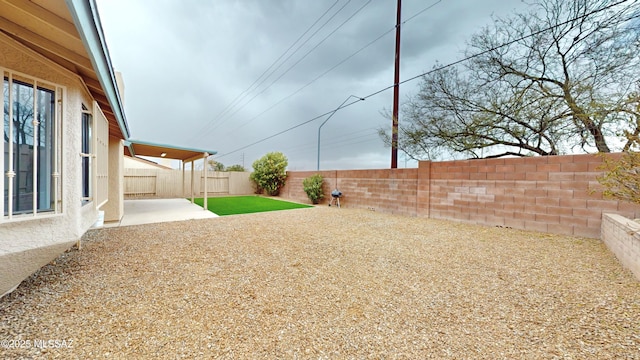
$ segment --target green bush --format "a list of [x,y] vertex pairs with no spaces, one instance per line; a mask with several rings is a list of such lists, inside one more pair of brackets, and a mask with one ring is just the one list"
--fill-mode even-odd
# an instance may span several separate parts
[[318,204],[320,200],[324,198],[323,187],[323,176],[319,174],[315,174],[303,180],[303,188],[308,197],[312,202],[314,204]]
[[267,154],[253,163],[253,167],[254,171],[250,174],[250,179],[256,183],[258,189],[262,189],[267,192],[268,195],[274,196],[278,195],[281,187],[285,184],[286,176],[286,168],[288,164],[287,158],[280,152],[272,152]]

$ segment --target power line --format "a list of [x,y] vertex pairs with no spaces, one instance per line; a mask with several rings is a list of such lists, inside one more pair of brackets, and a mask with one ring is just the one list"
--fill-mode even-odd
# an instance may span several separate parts
[[[355,139],[359,139],[365,137],[377,136],[377,128],[371,127],[370,128],[362,129],[349,133],[343,133],[336,136],[330,138],[327,142],[323,142],[323,145],[331,145],[345,143],[349,142]],[[296,153],[304,153],[312,151],[316,151],[316,144],[306,142],[303,144],[295,145],[287,147],[282,149],[282,151],[296,151]],[[362,134],[360,135],[352,136],[356,134]]]
[[[261,95],[265,92],[281,79],[288,73],[321,45],[361,11],[368,5],[373,1],[369,0],[359,8],[350,16],[331,32],[327,35],[293,64],[268,85],[263,89],[259,92],[255,94],[245,103],[241,107],[237,109],[227,117],[227,120],[232,117],[241,110],[253,101],[257,97]],[[242,125],[242,126],[246,125],[248,122]]]
[[[230,119],[249,104],[257,97],[262,94],[270,88],[297,65],[320,45],[361,10],[365,7],[363,6],[344,22],[341,24],[328,35],[317,43],[312,49],[308,51],[296,62],[277,78],[264,88],[257,93],[256,93],[247,101],[240,105],[234,105],[235,110],[220,120],[216,126],[208,131],[211,131],[218,127],[224,122]],[[309,37],[301,44],[275,68],[269,72],[269,74],[260,81],[252,91],[253,92],[257,91],[259,87],[263,84],[292,57],[305,45],[339,13],[352,1],[349,0],[328,19]],[[248,92],[242,100],[248,95]],[[373,0],[369,0],[370,3]]]
[[[292,56],[297,52],[323,28],[327,25],[329,21],[333,19],[338,13],[342,11],[351,0],[347,1],[344,6],[339,9],[323,24],[294,51],[272,71],[265,78],[265,76],[289,51],[312,29],[334,6],[341,0],[336,0],[331,6],[306,29],[304,33],[299,36],[268,68],[244,91],[241,94],[247,93],[254,85],[258,87]],[[217,116],[222,116],[224,112]]]
[[[231,109],[246,96],[245,94],[249,93],[254,86],[258,87],[269,77],[274,73],[272,71],[268,76],[264,76],[303,38],[333,7],[337,5],[340,0],[336,0],[333,4],[308,27],[271,65],[266,69],[263,72],[252,84],[236,96],[219,114],[215,116],[213,120],[204,126],[201,130],[205,130],[209,126],[213,126],[216,119],[221,117]],[[309,37],[277,67],[274,71],[278,69],[281,66],[314,36],[319,31],[326,26],[329,21],[335,17],[338,13],[342,11],[351,0],[348,0],[344,6],[337,11],[322,25]],[[265,78],[262,82],[258,83],[263,77]],[[202,134],[202,131],[197,133]]]
[[[361,140],[349,142],[340,142],[333,144],[325,144],[325,148],[330,145],[331,149],[337,149],[353,145],[368,143],[378,142],[382,143],[381,139],[377,136],[374,136]],[[302,155],[309,154],[313,153],[317,151],[317,149],[307,149],[296,152],[297,155]]]
[[[278,70],[305,45],[321,30],[343,10],[352,0],[349,0],[328,19],[308,38],[301,44],[295,50],[274,69],[261,81],[256,86],[256,91],[269,78]],[[304,55],[299,61],[295,63],[290,67],[274,81],[265,88],[251,98],[246,103],[242,105],[232,113],[228,115],[226,121],[230,118],[243,108],[250,103],[258,96],[263,93],[268,89],[283,76],[287,73],[294,67],[303,59],[317,48],[319,44],[325,41],[328,37],[325,37],[313,48]]]
[[[577,20],[583,19],[594,14],[604,11],[629,1],[630,0],[623,0],[616,3],[608,5],[604,7],[571,19],[537,31],[492,48],[448,64],[431,70],[402,81],[398,84],[401,84],[412,81],[423,76],[454,66],[461,63],[481,56],[523,40],[527,39],[570,23]],[[387,90],[388,88],[383,89]]]
[[[371,133],[358,136],[352,138],[335,141],[330,141],[323,144],[325,146],[340,147],[344,145],[353,144],[357,144],[374,140],[380,140],[376,133]],[[360,140],[355,142],[354,140]],[[311,150],[313,149],[308,149]]]
[[253,117],[246,122],[237,127],[233,131],[241,128],[279,105],[283,102],[294,96],[306,88],[338,67],[371,45],[379,40],[386,35],[394,30],[396,28],[392,28],[375,39],[354,53],[345,58],[321,74],[290,94],[281,99],[269,107]]
[[[256,89],[261,85],[282,66],[295,54],[315,36],[321,30],[339,13],[349,4],[351,0],[349,0],[337,11],[308,38],[303,43],[299,45],[297,49],[292,53],[284,60],[272,71],[269,74],[265,79],[256,86]],[[341,27],[345,23],[343,23],[330,34],[326,37],[321,40],[317,45],[310,50],[299,60],[290,67],[277,79],[264,89],[260,92],[262,93],[274,84],[273,83],[278,81],[280,78],[294,67],[303,59],[312,52],[334,32]],[[254,99],[252,98],[249,102]],[[349,18],[347,21],[351,19]]]
[[[394,26],[377,37],[350,55],[340,61],[304,85],[288,95],[284,97],[261,112],[242,124],[228,132],[230,133],[239,129],[245,126],[264,114],[297,94],[346,62],[390,33],[394,31],[397,28]],[[438,4],[443,0],[439,0],[421,10],[403,22],[403,24],[413,19]]]
[[356,100],[346,104],[336,109],[331,110],[325,113],[303,122],[286,129],[277,133],[257,141],[248,145],[242,147],[233,151],[223,154],[217,157],[223,157],[247,148],[287,132],[314,121],[341,109],[354,104],[362,100]]
[[424,8],[405,20],[400,23],[403,25],[418,16],[430,9],[441,2],[443,1],[441,0],[439,0]]
[[[440,71],[467,61],[484,55],[523,40],[530,38],[559,27],[609,9],[629,1],[630,0],[622,0],[604,7],[565,21],[534,32],[528,34],[499,45],[493,47],[484,51],[471,55],[461,59],[433,69],[399,82],[398,85],[406,83],[436,72]],[[219,156],[220,157],[226,156],[247,148],[258,144],[312,122],[337,111],[355,104],[362,100],[357,100],[346,104],[286,129],[242,147]],[[376,91],[363,97],[365,100],[376,95],[393,88],[397,84],[393,84]]]

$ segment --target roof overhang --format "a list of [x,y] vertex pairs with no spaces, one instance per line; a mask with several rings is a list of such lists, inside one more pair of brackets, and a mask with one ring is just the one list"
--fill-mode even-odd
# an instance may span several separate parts
[[185,162],[201,159],[207,156],[217,154],[217,151],[211,150],[176,146],[149,142],[137,140],[127,140],[125,143],[125,151],[129,153],[132,156],[146,156],[160,158],[165,158],[181,160]]
[[0,31],[17,42],[73,73],[77,75],[84,83],[91,96],[98,102],[109,123],[109,135],[125,140],[125,152],[132,156],[143,156],[160,157],[163,152],[167,158],[189,161],[202,158],[206,155],[215,155],[216,151],[167,145],[129,139],[131,134],[126,120],[123,104],[104,35],[95,0],[0,0]]
[[109,134],[126,140],[130,135],[116,81],[97,10],[95,0],[0,0],[0,31],[21,44],[80,77],[93,98],[98,102],[109,123]]

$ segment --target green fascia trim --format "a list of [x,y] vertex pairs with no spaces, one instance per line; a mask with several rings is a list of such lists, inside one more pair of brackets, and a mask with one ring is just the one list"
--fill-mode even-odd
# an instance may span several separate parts
[[129,138],[130,134],[119,93],[117,89],[116,80],[100,20],[95,0],[65,0],[67,6],[74,20],[75,25],[81,37],[97,76],[115,115],[125,140]]
[[124,144],[124,145],[129,147],[130,150],[132,150],[132,145],[138,144],[151,146],[162,147],[181,150],[199,152],[204,153],[208,153],[209,155],[213,155],[217,154],[217,151],[213,150],[200,149],[196,148],[185,147],[173,145],[170,145],[159,143],[144,141],[131,139],[127,139]]
[[136,156],[132,145],[130,141],[125,140],[124,142],[123,140],[123,146],[128,148],[131,155],[132,156]]

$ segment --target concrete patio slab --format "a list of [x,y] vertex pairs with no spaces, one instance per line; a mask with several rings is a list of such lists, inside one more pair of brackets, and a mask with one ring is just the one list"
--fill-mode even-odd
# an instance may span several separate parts
[[185,199],[143,199],[139,200],[124,200],[124,215],[120,222],[109,222],[104,224],[105,227],[114,227],[167,222],[184,220],[214,218],[219,216],[198,206]]

